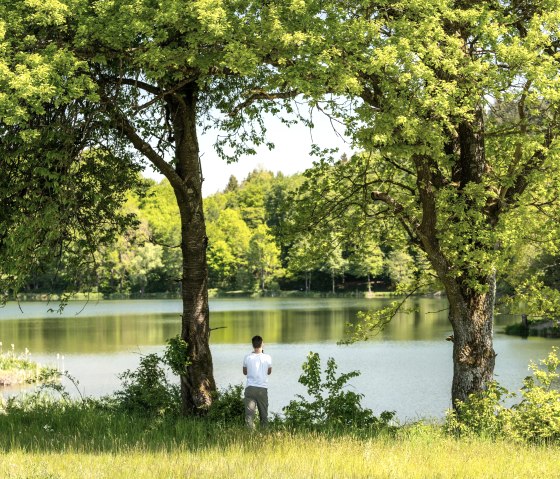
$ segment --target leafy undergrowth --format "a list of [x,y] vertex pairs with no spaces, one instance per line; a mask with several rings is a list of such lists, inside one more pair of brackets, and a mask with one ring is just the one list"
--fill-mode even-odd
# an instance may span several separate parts
[[540,360],[539,364],[531,362],[529,368],[532,374],[524,379],[523,386],[519,394],[521,400],[509,408],[504,405],[504,399],[519,396],[507,390],[496,382],[490,384],[487,390],[479,394],[471,395],[467,401],[458,405],[457,410],[448,414],[446,424],[447,431],[460,437],[475,436],[510,439],[514,441],[560,443],[560,360],[557,347],[553,347],[547,358]]

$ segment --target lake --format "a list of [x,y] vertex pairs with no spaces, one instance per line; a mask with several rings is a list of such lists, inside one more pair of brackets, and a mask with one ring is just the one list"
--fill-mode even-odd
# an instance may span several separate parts
[[[243,356],[251,350],[250,338],[257,333],[264,337],[266,352],[273,356],[273,371],[269,383],[270,411],[279,412],[297,393],[304,393],[304,388],[297,382],[308,351],[319,352],[324,367],[329,356],[335,359],[341,373],[359,369],[362,375],[351,380],[350,388],[365,395],[363,403],[377,414],[384,410],[396,410],[398,419],[409,420],[430,417],[442,417],[449,407],[452,373],[452,343],[444,340],[452,331],[447,319],[447,301],[441,298],[415,298],[410,301],[416,312],[399,315],[371,341],[340,347],[335,343],[343,337],[345,324],[355,319],[357,312],[382,306],[392,299],[263,298],[259,299],[211,299],[210,307],[212,332],[211,340],[215,377],[219,387],[244,382],[241,367]],[[180,300],[122,300],[122,301],[70,302],[62,314],[48,313],[49,306],[42,302],[10,303],[0,310],[0,340],[5,351],[14,343],[17,352],[29,348],[34,360],[60,367],[78,379],[81,394],[98,396],[114,392],[121,385],[117,375],[138,365],[140,355],[162,351],[166,340],[180,332]],[[497,316],[495,328],[496,380],[509,389],[518,390],[528,372],[528,361],[545,358],[553,345],[560,346],[560,340],[539,338],[522,339],[501,334],[505,325],[515,322],[517,318]],[[13,390],[4,390],[4,395],[17,393]]]

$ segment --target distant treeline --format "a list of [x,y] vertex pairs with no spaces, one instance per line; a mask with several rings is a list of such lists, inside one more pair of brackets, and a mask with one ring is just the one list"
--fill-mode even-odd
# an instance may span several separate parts
[[[204,200],[208,245],[209,288],[224,292],[261,292],[288,291],[342,293],[395,290],[396,285],[409,281],[426,263],[411,246],[398,242],[392,245],[390,239],[374,240],[366,236],[348,243],[338,241],[322,233],[310,234],[310,226],[294,224],[294,193],[305,179],[300,175],[286,176],[259,169],[240,182],[232,175],[226,188]],[[24,291],[30,293],[58,293],[66,291],[94,291],[105,295],[118,294],[179,293],[181,269],[180,250],[180,220],[173,191],[166,179],[159,183],[145,178],[144,194],[130,193],[124,210],[137,216],[137,227],[118,239],[110,246],[93,253],[81,276],[65,271],[64,257],[55,259],[35,272]],[[560,275],[555,267],[558,258],[532,250],[525,252],[513,266],[520,276],[540,268],[546,269],[546,283],[557,288],[560,284]],[[509,289],[506,281],[499,284],[502,290]]]

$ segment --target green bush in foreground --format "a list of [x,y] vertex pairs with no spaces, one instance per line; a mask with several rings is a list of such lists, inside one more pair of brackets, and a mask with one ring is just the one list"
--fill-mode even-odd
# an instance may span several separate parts
[[136,412],[141,414],[162,416],[166,414],[178,414],[180,405],[180,387],[169,380],[166,373],[166,367],[177,376],[184,374],[189,363],[187,352],[187,343],[177,335],[167,341],[167,345],[162,356],[154,353],[142,356],[138,367],[135,371],[127,370],[119,376],[122,382],[122,388],[114,394],[114,404],[128,412]]
[[558,349],[554,347],[546,359],[540,361],[540,366],[532,362],[528,365],[533,374],[525,378],[523,387],[520,393],[521,401],[510,408],[504,407],[504,398],[517,396],[495,382],[489,385],[488,389],[481,394],[471,395],[468,401],[459,404],[456,411],[449,412],[446,419],[446,430],[454,434],[487,436],[492,438],[501,437],[525,441],[560,441],[560,391],[558,390],[560,374],[560,359],[558,355]]
[[353,371],[336,376],[337,365],[333,358],[328,359],[325,371],[325,379],[322,380],[319,354],[310,352],[302,367],[303,372],[298,381],[307,388],[308,399],[301,395],[296,395],[297,399],[290,402],[283,410],[286,424],[292,427],[301,427],[305,428],[326,426],[330,427],[377,428],[390,428],[389,424],[394,416],[394,412],[384,411],[378,419],[370,409],[362,407],[361,402],[363,395],[352,391],[344,390],[349,380],[360,375],[360,371]]
[[245,411],[243,397],[243,385],[240,384],[235,386],[231,385],[224,389],[220,390],[216,393],[211,407],[208,412],[208,418],[211,420],[217,421],[224,424],[237,425],[243,424]]
[[159,416],[171,413],[177,414],[180,403],[180,390],[178,385],[169,382],[162,364],[162,358],[156,354],[149,354],[140,358],[140,366],[134,371],[128,370],[119,376],[122,382],[122,388],[115,393],[115,404],[127,412],[134,412],[147,415],[155,415]]

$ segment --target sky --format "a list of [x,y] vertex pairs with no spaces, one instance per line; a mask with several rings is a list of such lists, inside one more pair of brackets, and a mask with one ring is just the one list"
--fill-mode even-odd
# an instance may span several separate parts
[[[352,150],[348,141],[338,135],[343,133],[342,127],[338,124],[335,131],[328,118],[322,115],[317,115],[313,118],[315,126],[312,130],[303,125],[293,125],[289,128],[271,115],[264,120],[268,136],[267,140],[272,141],[276,147],[270,151],[264,146],[257,149],[257,154],[240,157],[238,161],[229,165],[216,154],[213,147],[216,131],[209,131],[203,135],[199,135],[199,144],[204,181],[202,189],[204,198],[224,189],[231,175],[235,175],[240,182],[252,171],[258,167],[275,173],[280,172],[289,175],[305,171],[319,158],[310,156],[311,146],[314,142],[321,148],[339,148],[338,157],[344,153],[350,156]],[[145,175],[159,181],[164,177],[147,167]]]

